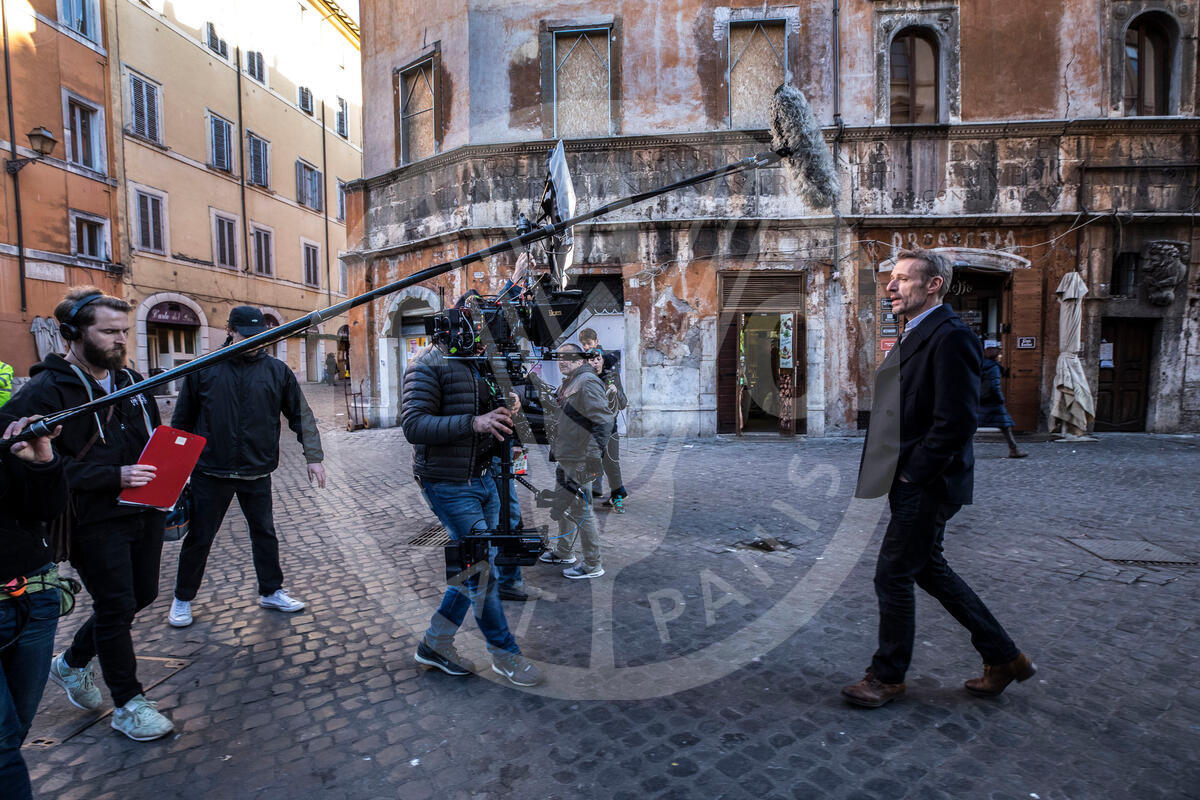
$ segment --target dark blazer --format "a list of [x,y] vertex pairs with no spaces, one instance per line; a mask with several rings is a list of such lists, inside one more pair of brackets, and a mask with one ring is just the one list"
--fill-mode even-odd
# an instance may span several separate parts
[[977,424],[982,349],[978,338],[947,305],[942,305],[925,317],[911,335],[891,350],[876,374],[873,407],[860,467],[856,497],[869,498],[886,495],[899,475],[927,489],[948,504],[968,504],[972,502],[974,458],[972,440]]

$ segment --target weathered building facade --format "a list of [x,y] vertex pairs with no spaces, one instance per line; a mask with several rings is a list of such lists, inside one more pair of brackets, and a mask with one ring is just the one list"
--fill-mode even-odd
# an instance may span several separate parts
[[[957,265],[950,301],[985,340],[1001,348],[1010,371],[1005,389],[1019,430],[1044,429],[1058,351],[1056,287],[1064,274],[1077,269],[1088,284],[1082,358],[1097,399],[1097,429],[1200,430],[1200,313],[1194,240],[1200,166],[1196,62],[1198,0],[956,2],[952,0],[826,0],[785,5],[699,2],[535,3],[461,0],[429,10],[393,0],[362,3],[366,175],[350,196],[351,292],[358,292],[509,237],[520,211],[529,213],[545,179],[544,160],[554,139],[564,138],[581,211],[767,149],[766,102],[778,83],[794,84],[807,95],[834,151],[843,193],[835,210],[809,209],[779,168],[744,173],[624,209],[575,230],[580,284],[611,300],[598,318],[624,337],[604,346],[622,350],[632,433],[772,432],[843,436],[859,428],[869,415],[872,372],[904,324],[890,314],[884,288],[893,252],[907,246],[944,248]],[[501,255],[364,307],[350,317],[354,381],[364,380],[375,423],[395,424],[403,363],[421,341],[419,319],[471,287],[495,292],[514,259]]]

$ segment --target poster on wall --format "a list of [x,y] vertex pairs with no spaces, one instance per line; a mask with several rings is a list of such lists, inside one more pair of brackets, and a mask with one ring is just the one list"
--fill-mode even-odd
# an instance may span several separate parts
[[412,358],[422,349],[427,346],[427,337],[423,336],[409,337],[406,340],[406,354],[408,359]]
[[779,369],[792,369],[794,365],[793,352],[793,313],[780,314],[779,353]]

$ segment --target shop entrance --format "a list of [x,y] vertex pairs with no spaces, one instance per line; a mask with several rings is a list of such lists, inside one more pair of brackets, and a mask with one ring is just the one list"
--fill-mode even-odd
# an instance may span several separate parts
[[[147,332],[150,374],[155,375],[191,361],[197,356],[200,319],[192,309],[180,303],[166,302],[155,305],[150,311],[147,318]],[[164,392],[170,394],[177,394],[182,384],[182,379],[167,383]]]
[[1009,274],[991,271],[959,268],[954,270],[954,278],[945,300],[984,342],[986,347],[990,343],[1000,347],[1008,315],[1006,307],[1006,289],[1010,279]]
[[1153,354],[1154,320],[1145,319],[1106,318],[1101,323],[1100,367],[1096,396],[1095,431],[1145,432],[1149,390],[1149,379]]

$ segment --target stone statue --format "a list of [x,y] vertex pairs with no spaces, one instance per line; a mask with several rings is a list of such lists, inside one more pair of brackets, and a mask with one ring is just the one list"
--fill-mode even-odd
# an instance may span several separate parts
[[1187,260],[1190,249],[1188,243],[1172,240],[1159,240],[1148,243],[1142,250],[1142,263],[1143,281],[1147,289],[1148,298],[1151,303],[1158,306],[1168,306],[1174,301],[1176,286],[1187,277]]

